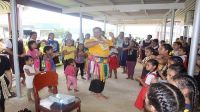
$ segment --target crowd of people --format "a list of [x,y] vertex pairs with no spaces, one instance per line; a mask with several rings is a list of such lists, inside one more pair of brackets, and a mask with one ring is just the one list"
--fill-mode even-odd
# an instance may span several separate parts
[[[21,83],[27,86],[27,95],[28,101],[33,101],[31,95],[33,92],[33,83],[34,76],[44,71],[51,71],[56,72],[56,64],[62,60],[64,67],[63,73],[65,74],[67,87],[68,91],[74,90],[74,92],[78,92],[77,77],[80,69],[81,78],[84,80],[91,80],[89,91],[98,98],[107,99],[109,98],[102,94],[106,83],[106,79],[111,78],[114,72],[114,79],[118,79],[118,70],[121,66],[124,74],[127,74],[127,80],[137,80],[141,88],[141,89],[135,102],[134,106],[140,110],[146,112],[196,112],[199,102],[199,86],[197,82],[199,82],[199,77],[195,78],[187,75],[187,70],[190,48],[191,39],[188,39],[181,36],[171,45],[166,43],[164,40],[152,39],[152,35],[148,35],[146,39],[138,43],[133,37],[124,37],[124,32],[120,32],[119,36],[115,37],[112,32],[109,33],[110,39],[105,36],[103,31],[98,27],[93,28],[93,37],[90,37],[90,34],[86,34],[83,43],[79,42],[77,46],[76,46],[71,33],[67,33],[66,37],[63,39],[62,44],[55,40],[55,36],[54,33],[49,33],[47,40],[38,41],[36,32],[30,32],[30,38],[27,44],[28,50],[25,49],[23,41],[19,40],[18,43],[18,52],[20,76],[22,79]],[[4,56],[0,56],[0,93],[1,91],[0,97],[1,99],[0,106],[3,112],[5,109],[5,99],[10,96],[10,89],[12,86],[12,72],[14,75],[13,52],[12,39],[9,39],[6,43],[6,47],[3,53],[8,55],[8,58]],[[143,68],[140,76],[135,77],[135,68],[136,64],[142,64]],[[41,43],[45,43],[45,46],[41,52],[40,46]],[[198,60],[196,65],[200,66],[200,61]],[[63,59],[59,59],[61,55]],[[49,92],[51,92],[51,88],[49,88]],[[9,69],[12,68],[12,71]]]

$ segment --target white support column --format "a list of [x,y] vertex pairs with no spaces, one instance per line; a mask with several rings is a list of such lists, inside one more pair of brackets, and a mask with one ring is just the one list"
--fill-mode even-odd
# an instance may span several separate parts
[[173,8],[172,10],[171,23],[170,36],[170,44],[172,44],[173,40],[173,36],[174,26],[175,14],[175,10]]
[[119,29],[119,25],[117,23],[116,28],[116,37],[118,35]]
[[22,39],[23,39],[23,32],[22,19],[22,15],[23,7],[22,6],[18,6],[18,26],[19,38]]
[[12,0],[10,1],[11,5],[11,23],[12,35],[13,51],[14,65],[16,80],[16,89],[17,97],[21,97],[21,93],[20,80],[19,64],[18,57],[18,40],[17,25],[17,7],[16,0]]
[[198,46],[197,48],[198,44],[198,39],[200,36],[200,0],[196,0],[195,14],[193,26],[193,31],[192,40],[190,48],[189,64],[188,69],[188,73],[190,76],[194,76],[194,71],[196,63],[197,52]]
[[168,19],[167,15],[164,22],[164,31],[163,36],[163,40],[166,40],[166,34],[167,22],[167,17]]
[[80,30],[79,34],[80,32],[79,37],[79,42],[82,43],[83,43],[84,38],[83,40],[84,36],[83,38],[82,27],[82,12],[80,12]]
[[161,22],[160,27],[159,40],[163,40],[163,35],[162,37],[163,33],[163,28],[164,24],[162,23]]
[[106,19],[107,19],[105,15],[104,22],[104,31],[106,34]]
[[184,26],[183,36],[186,37],[188,36],[188,29],[189,31],[188,26]]

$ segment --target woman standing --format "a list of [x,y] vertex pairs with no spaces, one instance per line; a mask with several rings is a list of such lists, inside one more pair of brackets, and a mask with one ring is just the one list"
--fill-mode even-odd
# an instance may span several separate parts
[[[47,43],[48,45],[53,47],[53,53],[58,53],[60,50],[58,41],[54,40],[55,36],[54,33],[49,33],[48,38],[48,42]],[[59,62],[59,56],[57,56],[53,58],[55,64],[58,64]]]
[[123,50],[122,48],[123,52],[122,50],[122,56],[120,57],[121,59],[120,65],[123,67],[123,73],[126,73],[127,72],[126,61],[127,61],[128,49],[127,49],[129,46],[129,39],[130,38],[126,37],[124,42],[123,45]]
[[12,82],[11,84],[12,80],[11,75],[12,75],[11,68],[10,70],[11,66],[9,60],[7,57],[0,55],[0,112],[4,112],[5,110],[5,99],[6,99],[10,96],[12,95],[10,94],[9,89],[11,88]]
[[127,72],[128,76],[127,79],[135,80],[133,78],[135,70],[135,68],[137,60],[137,52],[139,49],[137,45],[136,46],[136,42],[135,42],[132,40],[131,39],[130,46],[126,49],[128,50],[127,61],[126,59],[127,68]]
[[96,26],[93,30],[94,36],[93,38],[86,40],[85,45],[85,47],[89,49],[90,56],[89,57],[89,62],[88,66],[89,68],[88,73],[90,78],[92,76],[93,79],[90,84],[89,91],[90,91],[96,95],[96,96],[100,98],[107,99],[107,97],[102,94],[103,89],[104,91],[105,82],[106,78],[107,78],[109,73],[109,69],[107,59],[109,55],[109,46],[111,46],[112,42],[102,37],[101,32],[102,32],[101,28],[97,27]]
[[[19,63],[20,77],[24,79],[22,79],[22,84],[26,85],[25,84],[25,77],[23,69],[23,67],[25,64],[24,57],[26,54],[25,48],[24,47],[23,40],[18,40],[18,57]],[[5,52],[9,55],[9,59],[11,66],[13,74],[15,74],[14,65],[13,54],[13,50],[12,35],[11,38],[7,41],[5,45],[6,47],[5,51],[7,51]]]

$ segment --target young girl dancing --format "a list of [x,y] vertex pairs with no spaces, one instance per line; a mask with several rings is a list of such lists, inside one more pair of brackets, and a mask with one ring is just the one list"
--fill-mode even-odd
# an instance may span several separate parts
[[146,77],[143,81],[140,76],[135,79],[138,80],[142,85],[142,87],[138,96],[135,103],[136,108],[140,109],[141,111],[144,107],[144,102],[145,96],[149,86],[150,86],[151,83],[155,83],[157,82],[156,77],[157,79],[157,71],[156,71],[158,67],[158,61],[153,59],[149,59],[151,60],[147,61],[146,68],[146,70],[150,71],[149,72],[146,76]]
[[26,78],[25,81],[27,89],[27,95],[28,101],[33,101],[32,96],[31,98],[31,93],[33,96],[33,81],[34,77],[38,72],[39,74],[38,70],[37,73],[34,67],[34,62],[32,57],[28,55],[27,54],[24,58],[26,64],[25,64],[23,68],[25,75]]
[[45,46],[44,49],[44,53],[45,53],[43,58],[44,58],[45,67],[45,71],[56,71],[56,66],[53,60],[53,58],[60,55],[59,53],[53,53],[53,47],[51,46]]
[[67,87],[69,92],[71,89],[72,88],[70,88],[72,84],[74,91],[74,92],[78,92],[77,85],[77,79],[76,74],[77,70],[76,65],[74,59],[70,59],[69,58],[68,63],[67,67],[66,67],[64,72],[67,80]]
[[135,41],[131,40],[130,45],[128,48],[128,53],[126,62],[127,66],[127,71],[128,75],[127,79],[129,79],[133,80],[133,76],[135,71],[135,68],[137,60],[137,52],[139,49]]
[[29,55],[33,58],[35,70],[38,71],[40,70],[40,59],[39,59],[41,54],[37,48],[37,46],[36,41],[32,40],[31,39],[28,43],[28,46],[29,50],[27,51],[27,55]]
[[[75,57],[76,67],[79,68],[80,68],[81,73],[81,77],[84,81],[85,80],[84,75],[84,67],[85,69],[84,65],[85,67],[85,62],[86,54],[84,50],[84,45],[83,44],[79,44],[76,52],[76,57],[75,55],[76,59]],[[77,72],[76,76],[78,76],[78,69]]]
[[147,61],[155,57],[154,54],[154,49],[152,47],[149,47],[145,48],[145,55],[146,57],[141,61],[140,57],[139,59],[138,57],[139,60],[137,61],[143,65],[143,67],[141,77],[143,79],[144,79],[146,75],[149,71],[146,70],[146,65]]
[[118,52],[116,48],[113,46],[111,47],[110,48],[110,54],[108,58],[109,68],[110,75],[109,78],[112,78],[112,73],[114,70],[115,79],[117,79],[117,69],[119,66],[118,55],[117,57]]

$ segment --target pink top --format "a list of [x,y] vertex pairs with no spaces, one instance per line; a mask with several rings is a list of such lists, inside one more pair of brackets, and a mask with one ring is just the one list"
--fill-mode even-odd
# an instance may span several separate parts
[[64,73],[65,73],[66,76],[75,76],[76,74],[76,68],[74,66],[70,65],[68,65],[65,69]]
[[27,53],[28,55],[32,56],[32,57],[34,61],[34,66],[36,70],[39,70],[40,64],[39,56],[39,52],[38,49],[33,49],[35,50],[30,51],[32,50],[28,50]]

